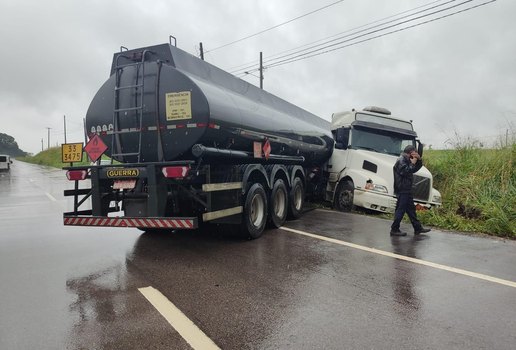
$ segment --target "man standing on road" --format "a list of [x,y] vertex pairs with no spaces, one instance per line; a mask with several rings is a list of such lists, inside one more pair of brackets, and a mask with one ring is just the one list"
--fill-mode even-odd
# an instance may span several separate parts
[[431,230],[423,227],[417,217],[412,193],[413,175],[416,172],[422,167],[422,161],[414,146],[408,145],[403,152],[393,167],[394,175],[394,190],[397,197],[397,203],[394,217],[394,221],[391,226],[390,236],[406,236],[408,233],[400,231],[400,224],[406,212],[414,229],[414,234],[417,235],[428,232]]

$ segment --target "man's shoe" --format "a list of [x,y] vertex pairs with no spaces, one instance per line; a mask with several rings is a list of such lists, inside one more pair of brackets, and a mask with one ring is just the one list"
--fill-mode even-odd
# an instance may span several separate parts
[[399,230],[391,230],[390,232],[390,236],[405,236],[408,234],[405,232],[403,232]]
[[431,229],[430,228],[426,228],[422,227],[419,229],[414,231],[414,234],[417,235],[418,235],[422,233],[426,233],[431,231]]

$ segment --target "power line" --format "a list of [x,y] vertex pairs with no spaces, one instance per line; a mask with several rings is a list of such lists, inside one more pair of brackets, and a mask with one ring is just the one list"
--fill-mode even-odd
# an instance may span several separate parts
[[[457,1],[455,0],[451,0],[441,4],[437,5],[424,10],[418,11],[402,17],[360,30],[350,34],[339,37],[335,39],[329,40],[323,43],[312,46],[305,49],[294,52],[287,55],[280,56],[273,59],[269,59],[266,63],[280,60],[284,58],[288,58],[297,57],[316,52],[321,49],[325,49],[334,46],[342,44],[342,43],[352,41],[365,36],[391,28],[426,17],[457,7],[475,0],[467,0],[461,3],[423,15],[399,22],[389,26],[385,26],[390,23],[396,22],[403,19],[411,17],[420,13],[423,13],[436,8]],[[347,40],[341,41],[334,44],[328,45],[333,42],[361,33],[366,31],[370,32],[355,36]],[[376,28],[384,26],[385,27],[370,31],[372,29]],[[314,49],[321,46],[324,46],[319,49]],[[298,56],[292,56],[297,54],[301,54]],[[304,52],[311,49],[312,51]]]
[[[461,6],[474,0],[468,0],[458,4],[436,11],[388,26],[355,36],[349,39],[330,44],[329,43],[350,36],[348,35],[313,46],[306,49],[297,51],[289,55],[286,55],[265,61],[264,64],[266,64],[265,68],[270,68],[305,59],[320,55],[368,41],[381,37],[416,27],[425,24],[461,13],[497,1],[495,0],[488,1],[481,4],[469,7],[455,12],[413,25],[358,41],[345,45],[341,45],[372,34],[381,32],[386,30],[412,21],[417,20],[445,11]],[[253,72],[257,71],[256,64],[250,67],[246,67],[248,72]],[[418,13],[425,12],[430,9],[428,9],[397,19],[397,20],[412,16]],[[241,76],[242,72],[238,73],[241,70],[238,70],[233,73]],[[317,47],[322,45],[327,45],[318,49],[313,49]],[[384,25],[393,21],[388,21],[380,25]],[[363,30],[353,33],[353,35],[364,31]],[[374,28],[379,26],[369,27],[368,30]],[[332,49],[328,48],[339,46]],[[449,0],[446,4],[451,2]],[[329,50],[322,51],[322,50],[327,49]],[[432,9],[438,6],[434,6]]]
[[[385,36],[403,31],[410,29],[439,20],[474,9],[497,1],[498,0],[492,0],[484,2],[478,5],[473,6],[448,14],[425,21],[409,26],[368,38],[349,44],[324,51],[316,52],[317,50],[309,52],[274,63],[273,63],[265,68],[270,68],[305,59],[317,56],[323,54],[335,51],[347,47],[352,46],[375,39]],[[334,46],[356,39],[356,38],[348,40],[335,44],[333,44],[323,48],[322,49]],[[367,33],[358,37],[363,37],[372,33]],[[390,26],[383,29],[382,30],[394,27],[395,26]],[[461,4],[472,1],[473,0],[468,0]],[[429,15],[422,16],[418,19],[429,16]],[[404,24],[410,21],[406,21],[400,24]]]
[[[275,65],[278,63],[287,61],[303,56],[310,55],[310,57],[314,57],[311,54],[327,48],[335,46],[358,39],[362,37],[386,30],[387,29],[407,23],[416,20],[436,14],[464,4],[474,0],[468,0],[461,3],[430,13],[404,21],[395,24],[371,31],[365,33],[360,35],[355,36],[349,39],[332,44],[328,45],[330,43],[359,33],[391,23],[392,21],[385,22],[379,25],[373,26],[366,29],[355,32],[352,34],[343,36],[336,39],[330,40],[322,44],[316,45],[303,50],[300,50],[289,55],[285,55],[274,59],[270,59],[264,63],[270,63],[270,65]],[[453,2],[456,0],[452,0],[440,5],[430,8],[426,10],[420,11],[413,14],[396,19],[395,21],[409,17],[422,12],[426,12],[426,11],[451,2]],[[317,47],[322,45],[327,45],[315,50],[313,49]],[[279,60],[279,62],[273,62]],[[283,60],[279,59],[286,58]],[[293,56],[297,54],[300,55]]]
[[[316,52],[320,50],[339,45],[343,43],[355,40],[362,37],[376,33],[398,26],[436,14],[442,12],[446,11],[453,8],[461,6],[475,0],[467,0],[460,3],[452,6],[419,16],[387,26],[382,28],[376,29],[343,41],[328,45],[316,50],[313,50],[315,47],[328,44],[337,40],[338,40],[351,36],[347,35],[337,39],[331,40],[323,44],[314,46],[307,49],[296,52],[292,54],[276,58],[275,60],[277,60],[300,53],[300,55],[291,57],[289,58],[295,58],[306,55]],[[365,30],[361,30],[353,34],[363,33]],[[374,26],[367,29],[366,30],[376,28],[379,26]],[[391,21],[380,24],[382,25],[391,23]],[[303,52],[307,50],[311,50],[313,51]],[[447,2],[449,3],[455,1],[455,0]],[[404,17],[400,19],[407,18]],[[407,17],[411,17],[411,15]]]
[[[310,43],[306,44],[271,55],[269,58],[270,59],[274,58],[283,54],[289,52],[327,40],[331,38],[334,38],[345,33],[351,32],[361,28],[366,27],[371,25],[385,20],[391,18],[399,16],[406,13],[414,11],[418,9],[426,7],[442,1],[444,0],[437,0],[408,10],[407,10],[388,16],[360,26],[348,29],[344,31],[328,37],[320,39]],[[233,73],[255,67],[256,66],[255,61],[242,64],[228,68],[227,70]],[[442,6],[450,2],[456,1],[457,0],[452,0],[442,4],[419,12],[427,11],[434,8],[438,6]],[[406,17],[409,17],[418,13],[417,12],[407,16]],[[397,20],[405,18],[405,17],[402,17],[397,19]]]
[[206,50],[205,53],[213,52],[214,51],[231,45],[242,41],[256,36],[284,25],[307,16],[342,2],[346,0],[340,0],[335,2],[299,16],[287,21],[273,26],[258,32],[236,40],[226,44],[222,45],[210,50]]
[[[390,26],[385,27],[356,36],[346,40],[329,45],[326,44],[346,38],[356,34],[394,22],[419,14],[456,1],[457,0],[451,0],[444,3],[404,16],[398,18],[394,20],[389,21],[357,31],[347,35],[341,36],[335,39],[329,40],[323,43],[312,46],[302,50],[299,50],[290,54],[281,56],[277,55],[271,56],[276,58],[270,58],[264,63],[268,63],[272,62],[271,65],[275,65],[276,61],[285,58],[282,62],[292,58],[294,58],[310,54],[326,48],[342,44],[342,43],[352,41],[365,36],[397,26],[441,12],[442,12],[475,0],[468,0],[462,3],[421,16],[413,18],[409,20],[400,22]],[[382,19],[355,28],[338,34],[333,37],[364,27],[366,27],[372,24],[382,21]],[[383,19],[395,17],[406,12],[410,12],[422,7],[417,7],[413,9],[405,11],[396,15],[389,16]],[[257,70],[255,63],[252,67],[246,67],[247,71],[253,72]],[[241,69],[231,73],[235,74],[242,74]],[[424,7],[434,4],[434,2],[421,6]],[[316,50],[313,50],[314,48],[325,45],[327,45]],[[317,43],[327,39],[316,41]],[[288,51],[292,51],[297,49],[286,50]],[[302,45],[301,47],[311,45]],[[313,51],[304,52],[304,51],[311,50]],[[292,55],[301,54],[297,56]]]

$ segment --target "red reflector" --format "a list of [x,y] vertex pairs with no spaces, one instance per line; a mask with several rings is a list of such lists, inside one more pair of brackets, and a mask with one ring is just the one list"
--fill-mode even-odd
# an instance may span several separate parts
[[182,178],[186,177],[191,167],[187,166],[172,166],[170,167],[166,167],[162,168],[162,172],[165,177],[170,178]]
[[79,180],[83,180],[86,178],[87,174],[87,170],[68,170],[66,174],[67,178],[71,181]]

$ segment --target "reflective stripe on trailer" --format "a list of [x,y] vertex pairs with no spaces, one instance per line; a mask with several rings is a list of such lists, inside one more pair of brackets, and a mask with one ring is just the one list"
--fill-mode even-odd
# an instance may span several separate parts
[[197,228],[197,218],[152,218],[130,217],[93,217],[89,216],[85,217],[77,216],[65,216],[63,219],[64,225],[79,226],[97,226],[120,227],[156,228],[177,229],[193,229]]

